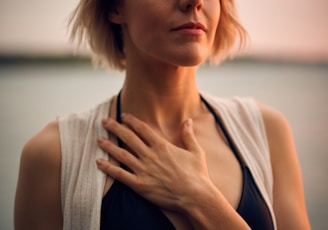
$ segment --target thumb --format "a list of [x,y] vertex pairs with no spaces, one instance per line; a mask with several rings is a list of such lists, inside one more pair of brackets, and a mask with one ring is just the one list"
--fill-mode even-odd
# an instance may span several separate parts
[[191,118],[189,118],[183,123],[182,132],[182,141],[186,149],[192,152],[196,152],[200,150],[200,147],[196,138],[194,134],[193,127],[193,122]]

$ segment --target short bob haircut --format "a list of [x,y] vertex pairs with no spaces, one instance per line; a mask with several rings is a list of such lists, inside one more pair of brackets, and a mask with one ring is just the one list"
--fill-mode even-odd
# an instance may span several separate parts
[[[121,71],[125,70],[126,65],[123,40],[121,26],[110,22],[108,18],[109,12],[114,11],[116,7],[120,4],[121,0],[81,0],[73,12],[69,20],[69,25],[72,27],[70,37],[72,41],[77,40],[78,46],[82,43],[87,42],[93,53],[93,63],[97,65],[101,64],[110,68],[116,69]],[[245,46],[247,38],[247,33],[240,23],[238,21],[238,17],[234,0],[219,0],[221,5],[221,13],[217,30],[213,46],[208,58],[211,64],[218,64],[229,56],[232,57],[235,51],[235,43],[239,41],[239,51]]]

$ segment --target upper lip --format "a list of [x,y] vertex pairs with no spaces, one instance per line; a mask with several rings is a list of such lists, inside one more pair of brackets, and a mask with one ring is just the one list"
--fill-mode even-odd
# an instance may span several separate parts
[[206,27],[202,24],[198,22],[190,22],[183,24],[173,28],[172,31],[180,30],[185,29],[200,29],[204,31],[206,31]]

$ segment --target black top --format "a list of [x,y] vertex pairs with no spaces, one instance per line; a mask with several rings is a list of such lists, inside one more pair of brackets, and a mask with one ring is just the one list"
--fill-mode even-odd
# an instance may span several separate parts
[[[172,230],[176,228],[157,206],[148,201],[136,193],[127,186],[118,181],[114,181],[108,192],[103,197],[101,209],[101,229],[138,230],[136,229],[145,230]],[[239,213],[252,229],[269,230],[274,228],[270,212],[247,166],[242,159],[238,151],[226,129],[220,119],[205,99],[201,97],[202,100],[214,117],[217,123],[222,130],[232,150],[239,162],[242,169],[243,179],[243,183],[242,192],[238,207],[236,211]],[[120,93],[117,98],[116,120],[121,123]],[[123,148],[123,143],[119,140],[118,141],[119,146]]]

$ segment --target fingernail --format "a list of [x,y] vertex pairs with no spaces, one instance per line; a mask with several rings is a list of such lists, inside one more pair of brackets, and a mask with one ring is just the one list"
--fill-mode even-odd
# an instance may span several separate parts
[[97,159],[96,162],[97,165],[100,166],[102,165],[103,161],[103,159]]
[[122,120],[123,119],[126,117],[126,113],[122,113],[121,116]]
[[108,123],[108,118],[103,118],[102,120],[102,124],[105,125]]
[[98,144],[102,144],[105,140],[108,140],[108,138],[104,137],[98,137],[97,140]]
[[108,117],[104,118],[103,117],[102,124],[105,125],[109,124],[112,120],[112,118]]

